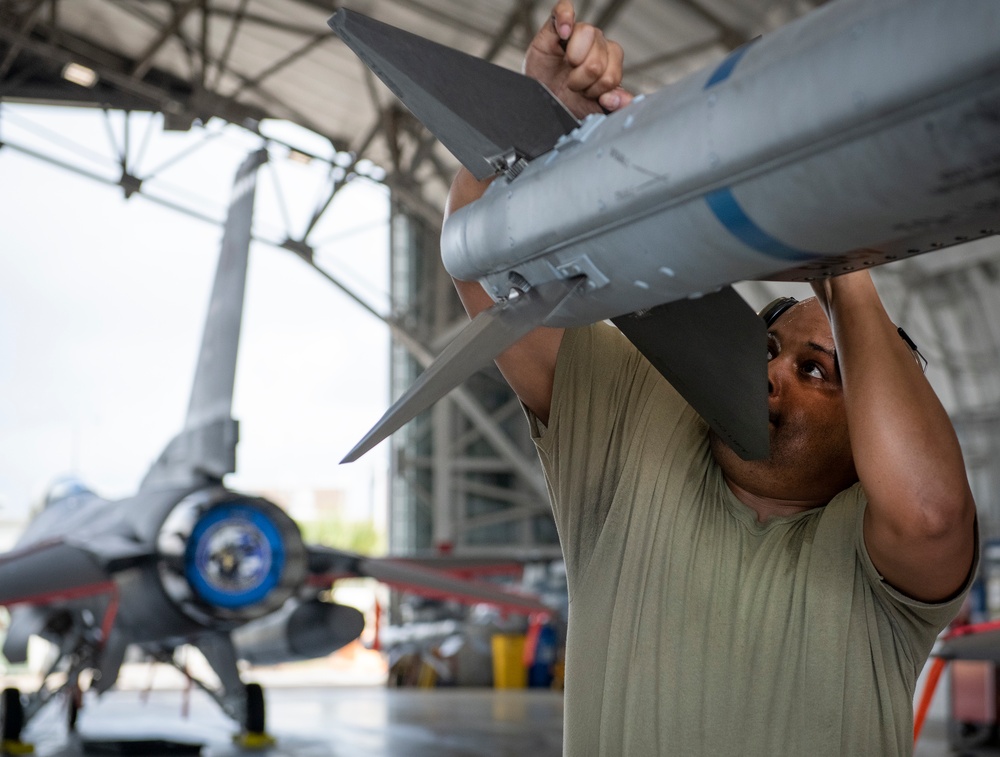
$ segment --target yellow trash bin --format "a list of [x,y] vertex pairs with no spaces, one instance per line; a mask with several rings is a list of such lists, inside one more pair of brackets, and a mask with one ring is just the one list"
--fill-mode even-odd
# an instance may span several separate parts
[[525,638],[524,634],[497,633],[493,635],[491,640],[492,644],[494,688],[502,689],[517,688],[525,688],[527,684],[527,671],[523,661]]

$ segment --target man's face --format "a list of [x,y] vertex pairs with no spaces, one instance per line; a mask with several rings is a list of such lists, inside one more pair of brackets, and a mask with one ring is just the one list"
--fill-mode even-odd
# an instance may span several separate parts
[[762,461],[743,461],[713,433],[711,440],[713,454],[727,478],[744,489],[759,496],[791,501],[825,502],[857,480],[850,446],[842,386],[835,357],[834,343],[828,320],[815,298],[797,304],[780,316],[771,327],[768,336],[768,354],[770,455]]

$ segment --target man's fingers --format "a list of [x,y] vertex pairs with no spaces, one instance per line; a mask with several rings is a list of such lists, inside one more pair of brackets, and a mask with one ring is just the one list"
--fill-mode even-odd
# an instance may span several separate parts
[[[602,67],[600,75],[583,93],[587,96],[598,101],[606,95],[620,89],[623,69],[623,55],[622,48],[616,43],[605,39]],[[609,107],[602,102],[603,107],[607,110],[614,110],[616,107]],[[623,94],[631,98],[622,89],[619,96]],[[620,103],[618,107],[628,103]]]
[[633,99],[633,95],[619,86],[610,91],[603,94],[597,99],[603,109],[609,112],[613,112],[622,108],[631,103]]
[[571,69],[568,76],[567,85],[573,91],[581,92],[593,85],[601,76],[607,66],[607,51],[600,33],[593,26],[579,23],[574,29],[566,47],[565,58]]
[[566,42],[572,34],[576,22],[575,15],[575,10],[571,0],[560,0],[553,9],[550,27],[561,41]]
[[618,91],[623,71],[623,54],[620,45],[608,40],[601,30],[590,24],[577,22],[573,3],[569,0],[560,0],[533,40],[526,54],[522,70],[526,74],[542,82],[578,117],[595,112],[616,110],[632,99],[625,91]]
[[623,54],[621,46],[606,39],[601,31],[590,25],[578,24],[570,40],[565,57],[572,67],[567,80],[567,88],[595,100],[619,86],[621,82],[623,66]]
[[562,56],[564,50],[575,26],[575,10],[571,0],[561,0],[554,7],[550,16],[539,30],[532,42],[532,46],[545,54]]

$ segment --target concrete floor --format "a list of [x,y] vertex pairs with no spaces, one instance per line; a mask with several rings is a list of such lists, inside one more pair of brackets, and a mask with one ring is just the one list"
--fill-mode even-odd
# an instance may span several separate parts
[[[560,692],[534,690],[500,691],[485,689],[390,689],[383,687],[332,687],[328,688],[271,688],[266,690],[268,729],[277,740],[275,747],[253,753],[279,757],[399,757],[507,757],[555,757],[561,754],[562,697]],[[202,744],[204,757],[229,757],[246,753],[231,743],[236,728],[202,692],[192,693],[189,718],[183,715],[180,691],[153,691],[144,702],[136,691],[112,692],[100,700],[87,701],[79,719],[79,737],[68,737],[61,707],[52,706],[29,725],[24,737],[35,744],[38,757],[74,757],[85,754],[119,754],[92,742],[160,739]],[[148,746],[130,753],[158,757],[168,753]]]
[[[274,747],[253,753],[275,757],[527,757],[557,757],[561,754],[562,697],[559,692],[533,690],[447,689],[389,689],[383,686],[312,688],[268,688],[266,694],[269,730],[278,740]],[[36,745],[38,757],[73,757],[102,754],[140,754],[144,757],[166,757],[169,752],[146,746],[132,753],[98,748],[102,741],[160,739],[204,745],[200,753],[205,757],[231,757],[248,754],[231,743],[236,729],[207,696],[197,691],[191,695],[189,716],[183,715],[183,695],[177,690],[157,690],[145,697],[135,691],[113,691],[100,700],[87,701],[79,718],[79,736],[68,736],[61,707],[51,706],[30,725],[25,736]],[[914,757],[949,757],[944,721],[932,710]],[[982,757],[1000,755],[1000,750],[962,753]]]

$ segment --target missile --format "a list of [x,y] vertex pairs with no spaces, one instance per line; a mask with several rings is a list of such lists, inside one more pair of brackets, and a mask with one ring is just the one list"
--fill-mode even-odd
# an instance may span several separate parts
[[294,598],[276,612],[235,629],[231,635],[238,657],[255,665],[270,665],[319,658],[330,654],[358,638],[364,629],[364,618],[360,611],[352,607],[318,600],[300,601]]
[[481,198],[452,214],[442,227],[441,250],[444,266],[454,278],[480,281],[497,303],[473,321],[346,457],[345,463],[361,455],[538,325],[574,327],[610,318],[736,452],[748,460],[768,455],[765,329],[730,284],[746,280],[813,281],[997,234],[1000,224],[1000,4],[992,0],[838,0],[732,52],[725,59],[612,113],[575,120],[539,82],[343,9],[330,18],[331,27],[477,179],[498,176]]

